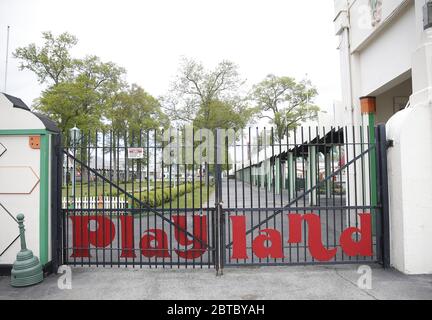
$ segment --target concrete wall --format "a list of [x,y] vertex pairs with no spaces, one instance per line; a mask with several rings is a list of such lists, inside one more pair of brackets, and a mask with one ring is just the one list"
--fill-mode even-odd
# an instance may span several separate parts
[[417,42],[417,49],[412,56],[413,94],[410,99],[411,107],[397,114],[391,118],[387,125],[387,132],[388,138],[394,140],[394,147],[390,149],[388,153],[391,221],[391,253],[393,266],[404,273],[413,274],[432,274],[432,252],[429,247],[432,242],[432,165],[431,160],[432,152],[432,39],[430,32],[424,31],[421,17],[424,1],[416,0],[416,31],[413,36]]
[[387,135],[394,143],[394,147],[389,149],[388,154],[391,237],[391,262],[394,267],[407,274],[432,274],[432,251],[430,247],[432,243],[432,142],[432,34],[423,30],[422,17],[423,0],[416,0],[416,31],[412,36],[417,42],[417,49],[412,56],[413,94],[410,98],[411,107],[397,114],[390,119],[387,125]]
[[385,122],[393,112],[394,96],[407,96],[412,88],[413,93],[410,97],[411,107],[392,116],[387,124],[387,135],[394,143],[394,147],[388,150],[390,213],[391,255],[391,264],[397,269],[408,274],[432,274],[432,251],[429,247],[432,243],[432,111],[432,30],[423,31],[423,12],[424,0],[383,0],[381,21],[371,28],[370,11],[368,14],[368,0],[335,0],[336,14],[335,22],[336,34],[340,36],[340,45],[343,99],[340,110],[346,118],[346,124],[367,124],[361,114],[359,98],[368,95],[377,96],[377,122]]
[[411,69],[411,57],[416,48],[416,39],[411,35],[415,34],[415,14],[414,5],[412,4],[403,9],[397,19],[390,23],[362,50],[359,53],[361,87],[360,96],[366,96],[370,95],[393,80]]
[[371,11],[369,4],[369,0],[349,0],[349,11],[351,31],[351,52],[361,51],[364,46],[368,45],[368,42],[378,36],[381,31],[399,15],[399,11],[403,9],[407,4],[412,6],[413,0],[381,0],[381,17],[380,21],[373,25],[373,21]]
[[391,262],[394,267],[407,274],[432,274],[432,252],[430,248],[432,241],[432,170],[431,166],[432,152],[431,142],[432,138],[432,107],[429,103],[416,105],[395,115],[389,122],[387,126],[387,132],[388,138],[394,140],[394,147],[389,149],[388,153],[390,200],[391,244]]
[[408,101],[412,93],[412,80],[408,79],[402,83],[392,88],[377,96],[377,103],[376,124],[385,123],[396,113],[400,111],[398,104],[404,101]]
[[369,0],[347,1],[335,0],[336,12],[335,24],[336,32],[340,39],[340,44],[339,48],[341,60],[342,101],[338,113],[343,113],[346,125],[364,125],[361,113],[359,98],[363,96],[378,95],[404,82],[410,78],[411,62],[412,53],[416,50],[416,39],[413,35],[416,27],[416,18],[413,0],[383,0],[381,22],[372,28],[372,23],[370,9],[368,4]]

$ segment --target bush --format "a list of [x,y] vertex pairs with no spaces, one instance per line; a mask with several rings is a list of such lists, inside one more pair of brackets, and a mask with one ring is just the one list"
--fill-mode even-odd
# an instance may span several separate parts
[[[141,200],[144,204],[150,207],[157,207],[162,206],[162,204],[168,203],[177,198],[183,196],[188,193],[190,193],[196,189],[201,187],[201,183],[195,183],[193,186],[192,182],[178,186],[170,187],[162,189],[157,189],[153,191],[140,193],[138,192],[134,194],[134,197]],[[135,200],[135,207],[140,207],[140,203]],[[129,200],[129,204],[131,207],[133,199]]]

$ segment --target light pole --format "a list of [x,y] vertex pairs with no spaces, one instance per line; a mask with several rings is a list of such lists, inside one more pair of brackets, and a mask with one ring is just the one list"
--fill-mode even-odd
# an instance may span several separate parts
[[[71,130],[70,128],[71,146],[75,149],[80,139],[81,131],[80,129],[76,127],[76,124]],[[76,164],[74,160],[73,162],[73,166],[72,185],[72,195],[74,203],[74,208],[75,206],[75,189],[76,169]]]
[[7,26],[7,34],[6,51],[5,69],[4,91],[6,94],[7,90],[8,74],[9,50],[9,46],[10,30],[10,26]]

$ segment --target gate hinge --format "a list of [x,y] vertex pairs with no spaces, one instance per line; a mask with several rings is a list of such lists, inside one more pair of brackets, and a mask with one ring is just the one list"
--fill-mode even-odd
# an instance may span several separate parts
[[61,146],[56,146],[55,148],[56,156],[60,157],[61,156],[63,155],[63,150]]
[[387,140],[386,144],[386,148],[388,149],[394,147],[394,141],[392,140]]

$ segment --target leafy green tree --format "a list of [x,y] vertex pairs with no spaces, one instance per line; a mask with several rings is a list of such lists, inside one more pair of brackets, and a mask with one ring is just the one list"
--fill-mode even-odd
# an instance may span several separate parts
[[213,130],[217,128],[231,129],[238,130],[244,128],[249,122],[256,110],[249,108],[247,104],[241,101],[226,101],[214,100],[209,102],[206,108],[201,108],[198,112],[193,122],[194,127],[199,128],[206,128],[210,130]]
[[[169,94],[164,100],[164,107],[172,118],[183,123],[193,124],[201,128],[206,128],[211,129],[223,125],[228,125],[223,128],[231,128],[233,124],[235,128],[244,127],[252,118],[254,111],[245,103],[245,99],[240,97],[240,92],[244,83],[240,78],[237,65],[229,61],[223,61],[218,64],[214,70],[206,70],[202,64],[190,59],[183,59],[179,74],[173,83]],[[217,107],[221,107],[225,112],[216,113]],[[234,113],[236,116],[229,119]]]
[[116,98],[111,108],[107,113],[107,118],[111,123],[110,127],[114,130],[127,130],[137,132],[140,130],[146,130],[166,128],[169,126],[169,118],[163,112],[159,101],[146,92],[143,88],[135,84],[133,84],[126,90],[120,93]]
[[[172,119],[184,124],[192,125],[197,129],[208,129],[213,131],[217,128],[228,129],[239,129],[243,128],[252,120],[256,110],[248,105],[246,98],[241,96],[244,82],[240,77],[237,65],[229,61],[222,61],[212,70],[208,70],[200,63],[191,59],[183,59],[178,76],[172,85],[168,96],[164,99],[163,104],[165,109]],[[206,163],[206,172],[214,172],[214,166],[210,166]],[[199,142],[195,142],[195,146],[199,145]],[[208,183],[206,175],[206,184]]]
[[70,80],[74,71],[75,62],[70,55],[70,49],[76,45],[78,41],[76,37],[68,33],[64,33],[56,37],[50,32],[42,32],[42,38],[44,41],[42,48],[33,43],[25,47],[19,48],[13,53],[14,57],[20,60],[19,70],[31,70],[37,77],[40,84],[54,84],[56,85],[63,81]]
[[[79,127],[82,131],[82,138],[80,142],[84,146],[96,142],[95,130],[101,130],[104,126],[103,118],[107,111],[120,93],[124,86],[124,82],[121,78],[125,71],[112,63],[102,63],[97,57],[91,56],[82,60],[76,61],[74,73],[71,79],[52,85],[42,92],[41,97],[35,101],[34,108],[38,111],[46,115],[56,122],[66,140],[69,136],[69,130],[74,126]],[[77,155],[81,161],[86,162],[92,157],[91,153],[93,149],[77,149]],[[84,180],[87,172],[83,167],[81,173]]]
[[261,111],[259,117],[269,119],[271,124],[275,126],[274,138],[279,142],[292,130],[296,128],[304,121],[316,119],[317,115],[320,110],[318,106],[314,105],[314,99],[318,94],[316,89],[307,79],[297,83],[294,78],[287,77],[278,77],[274,75],[268,75],[264,80],[253,87],[252,98],[256,101],[257,107]]
[[[112,62],[102,62],[99,57],[92,55],[79,59],[71,57],[70,50],[78,43],[77,38],[67,32],[56,37],[50,32],[45,32],[41,35],[45,43],[40,47],[33,44],[17,49],[13,55],[20,61],[20,70],[26,69],[35,73],[39,82],[45,85],[45,89],[39,98],[35,100],[34,109],[48,116],[56,122],[65,137],[69,137],[69,129],[76,125],[82,130],[83,134],[81,144],[95,143],[96,137],[93,133],[90,138],[88,132],[109,128],[117,130],[129,129],[133,130],[155,128],[167,126],[168,120],[161,111],[159,102],[136,85],[129,88],[124,79],[126,71]],[[92,156],[85,151],[81,152],[79,148],[79,158],[85,162]]]
[[71,56],[70,51],[78,42],[76,37],[67,32],[55,37],[51,32],[42,32],[43,45],[39,47],[33,44],[15,50],[14,55],[20,62],[20,70],[26,69],[35,73],[39,82],[46,85],[46,88],[35,102],[33,107],[38,111],[48,116],[57,123],[63,134],[67,137],[69,129],[76,125],[84,131],[91,129],[99,129],[103,127],[103,119],[118,94],[122,92],[125,85],[123,78],[125,70],[111,62],[102,62],[97,56],[88,56],[82,59],[76,59]]
[[117,97],[122,91],[125,84],[122,78],[125,72],[123,69],[110,62],[106,63],[101,62],[99,58],[93,56],[89,56],[82,60],[76,61],[74,74],[72,78],[51,86],[42,92],[41,96],[34,105],[35,109],[48,116],[56,122],[63,134],[67,136],[69,129],[76,125],[84,131],[90,130],[101,129],[103,126],[102,118],[108,111]]
[[[194,60],[184,58],[181,63],[178,75],[172,84],[169,93],[163,100],[163,104],[164,108],[171,118],[180,125],[193,125],[195,130],[202,129],[208,129],[214,132],[216,128],[237,128],[245,126],[251,117],[248,111],[248,107],[239,96],[239,92],[244,82],[240,78],[237,65],[229,61],[222,61],[212,70],[208,70],[200,63]],[[214,167],[205,162],[205,172],[214,172]],[[182,144],[185,145],[187,139],[182,132],[181,136]],[[194,150],[201,142],[194,141]],[[188,170],[196,169],[196,167],[189,165]],[[207,185],[208,183],[208,174],[204,178]],[[182,153],[187,151],[183,148]],[[206,152],[202,155],[206,157]]]
[[[158,132],[163,128],[169,127],[169,119],[162,111],[160,102],[149,94],[139,86],[134,84],[120,93],[113,100],[112,104],[105,114],[105,116],[109,123],[107,127],[114,131],[115,135],[119,135],[119,139],[113,139],[110,141],[111,135],[107,134],[106,138],[111,148],[105,148],[105,152],[111,152],[112,156],[114,177],[116,174],[117,160],[120,156],[118,152],[117,144],[125,143],[129,145],[137,145],[140,141],[142,146],[147,144],[147,132],[151,130]],[[130,167],[135,166],[137,169],[146,164],[150,156],[147,149],[145,149],[146,156],[129,164]],[[144,130],[142,136],[140,136],[140,130]],[[127,180],[128,172],[125,177]],[[162,137],[159,133],[158,137]]]
[[101,109],[94,104],[98,99],[96,91],[86,86],[84,81],[80,80],[64,82],[43,91],[41,97],[37,99],[34,105],[35,109],[48,116],[55,121],[65,137],[68,137],[68,132],[71,127],[77,126],[85,132],[93,128],[101,128],[100,120],[101,114]]
[[[255,112],[255,110],[242,101],[237,101],[227,102],[216,100],[215,101],[211,101],[206,109],[201,109],[198,113],[193,123],[193,126],[198,129],[203,128],[210,130],[214,132],[217,128],[226,129],[233,129],[236,135],[235,139],[239,138],[241,132],[240,130],[247,126]],[[227,149],[222,152],[223,170],[228,170],[232,167],[227,164],[232,162],[228,150],[228,146],[226,146]],[[212,173],[214,170],[212,165],[209,169]]]

